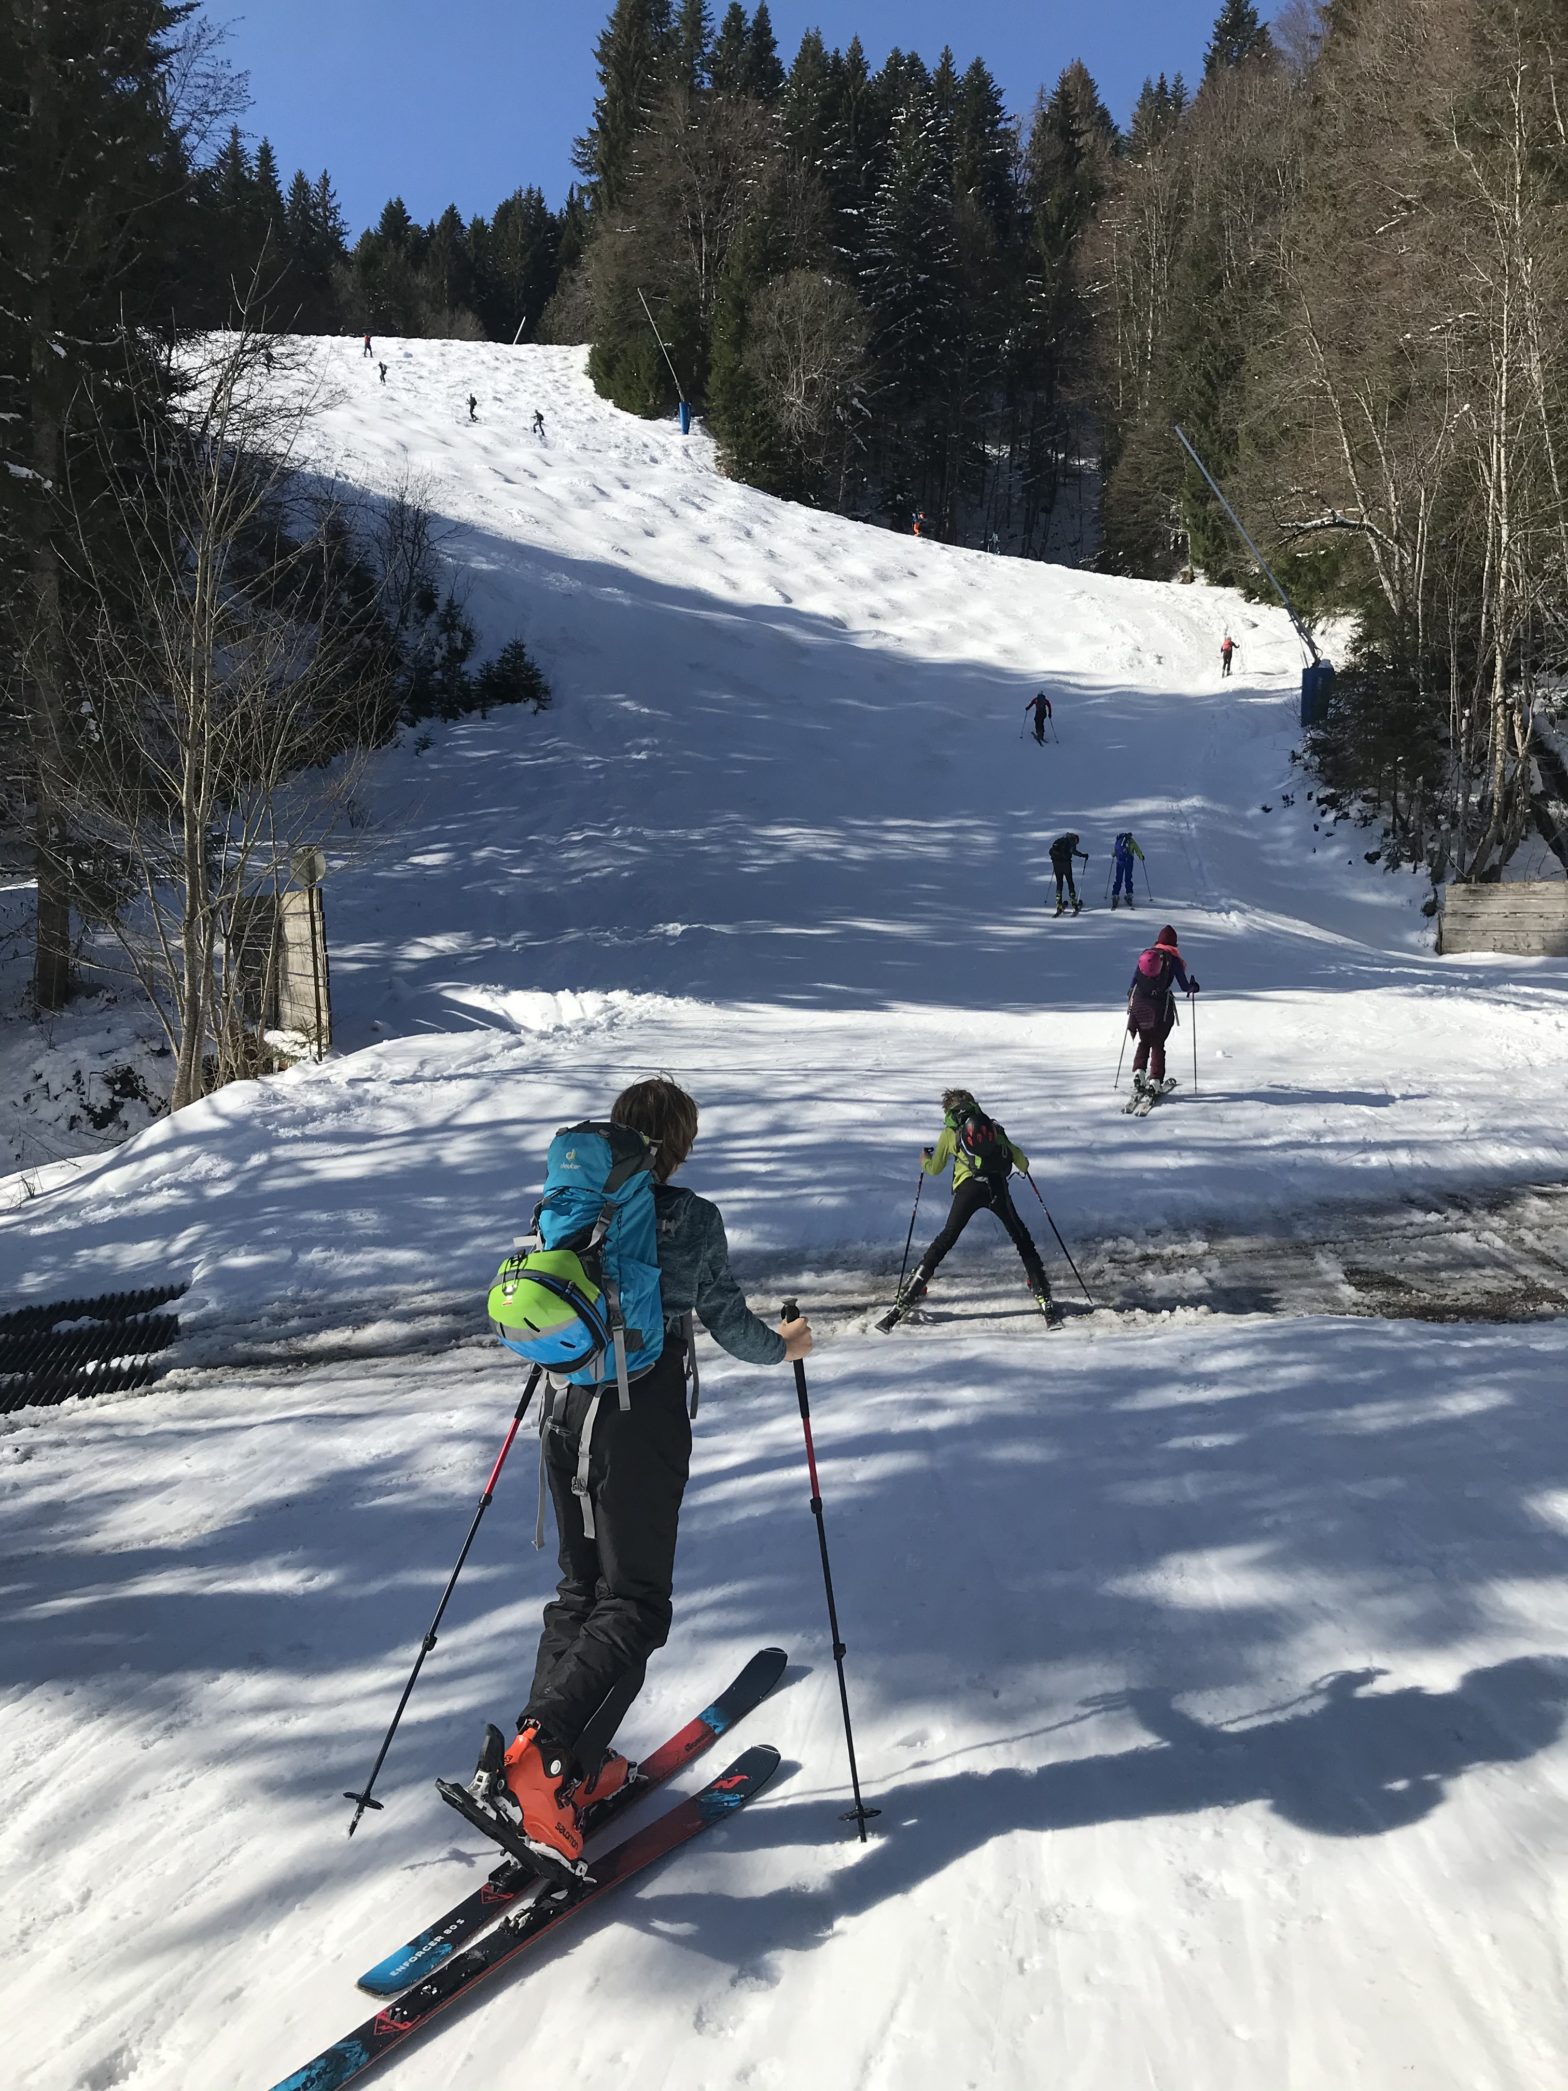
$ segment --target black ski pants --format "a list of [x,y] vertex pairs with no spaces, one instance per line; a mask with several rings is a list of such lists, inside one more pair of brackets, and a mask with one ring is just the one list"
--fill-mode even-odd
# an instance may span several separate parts
[[1006,1182],[992,1183],[976,1175],[954,1189],[946,1223],[920,1259],[919,1274],[929,1280],[977,1211],[993,1210],[1022,1258],[1031,1287],[1049,1292],[1040,1253],[1014,1205]]
[[1052,868],[1055,880],[1057,906],[1061,907],[1064,903],[1064,887],[1067,898],[1076,904],[1078,898],[1074,881],[1072,863],[1070,861],[1064,865],[1053,862]]
[[657,1364],[632,1385],[629,1410],[620,1410],[614,1385],[603,1391],[591,1429],[588,1494],[595,1530],[592,1539],[585,1534],[582,1504],[575,1492],[583,1430],[596,1390],[577,1386],[560,1395],[543,1435],[544,1463],[559,1539],[560,1582],[545,1615],[531,1692],[519,1724],[534,1722],[579,1772],[592,1773],[642,1686],[648,1659],[668,1638],[679,1511],[689,1469],[692,1430],[687,1410],[684,1345],[670,1332]]

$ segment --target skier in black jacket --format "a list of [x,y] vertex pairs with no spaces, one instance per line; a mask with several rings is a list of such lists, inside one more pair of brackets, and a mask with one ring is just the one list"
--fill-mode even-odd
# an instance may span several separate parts
[[1057,837],[1050,847],[1049,858],[1056,885],[1056,915],[1060,916],[1065,910],[1069,900],[1074,914],[1081,910],[1081,902],[1077,894],[1073,876],[1073,861],[1075,857],[1088,864],[1088,855],[1077,848],[1080,838],[1076,832],[1067,832]]

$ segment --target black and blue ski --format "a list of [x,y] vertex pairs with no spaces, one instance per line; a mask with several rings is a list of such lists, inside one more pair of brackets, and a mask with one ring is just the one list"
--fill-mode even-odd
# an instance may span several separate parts
[[[508,1858],[446,1913],[359,1977],[357,1986],[372,1995],[393,1996],[445,1963],[466,1943],[539,1888],[539,1874],[520,1859]],[[711,1704],[641,1761],[629,1782],[584,1821],[584,1830],[590,1839],[642,1798],[702,1754],[769,1695],[781,1677],[788,1661],[785,1650],[769,1647],[756,1653]]]
[[595,1858],[592,1879],[575,1888],[536,1881],[533,1896],[506,1914],[492,1929],[274,2087],[272,2091],[336,2091],[360,2078],[444,2011],[602,1896],[741,1808],[765,1785],[777,1769],[780,1753],[769,1745],[757,1745],[747,1751],[701,1791],[682,1800]]

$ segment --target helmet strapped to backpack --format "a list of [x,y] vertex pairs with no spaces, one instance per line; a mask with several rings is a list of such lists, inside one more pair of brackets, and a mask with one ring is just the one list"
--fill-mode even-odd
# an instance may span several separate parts
[[970,1108],[960,1117],[955,1114],[954,1133],[957,1148],[977,1174],[992,1180],[1005,1180],[1012,1174],[1013,1164],[1011,1147],[1003,1128],[972,1103]]
[[506,1347],[544,1369],[551,1379],[598,1386],[613,1378],[623,1407],[629,1406],[629,1380],[651,1368],[662,1352],[664,1331],[653,1192],[653,1148],[640,1132],[615,1124],[588,1121],[557,1131],[548,1152],[544,1192],[534,1216],[534,1230],[503,1263],[487,1299],[491,1326]]

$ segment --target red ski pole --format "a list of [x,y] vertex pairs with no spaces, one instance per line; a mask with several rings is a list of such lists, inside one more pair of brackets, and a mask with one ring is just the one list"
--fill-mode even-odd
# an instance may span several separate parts
[[371,1795],[427,1654],[435,1647],[441,1621],[474,1541],[481,1520],[490,1503],[502,1469],[530,1403],[542,1369],[536,1366],[532,1371],[480,1499],[463,1547],[419,1651],[366,1785],[362,1792],[346,1791],[343,1796],[357,1804],[348,1832],[351,1837],[366,1809],[381,1810],[384,1804]]

